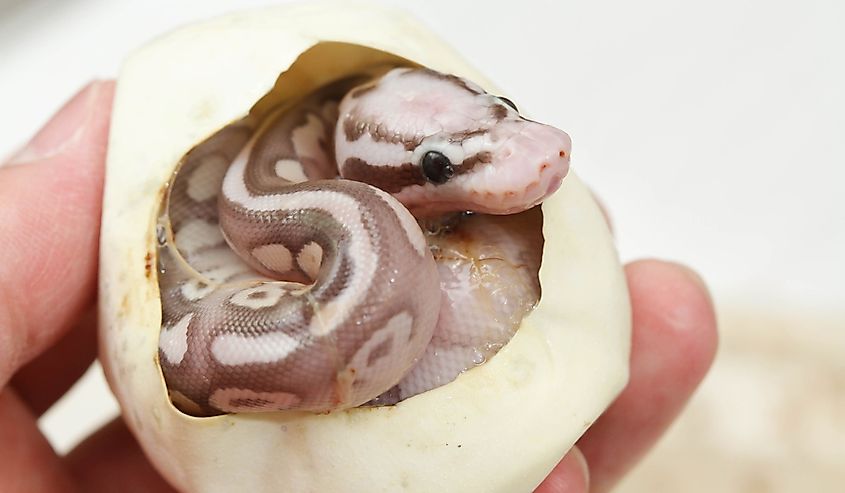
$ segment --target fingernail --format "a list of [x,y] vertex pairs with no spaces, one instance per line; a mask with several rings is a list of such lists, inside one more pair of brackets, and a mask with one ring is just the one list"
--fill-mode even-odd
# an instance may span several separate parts
[[577,445],[571,448],[559,462],[535,491],[535,493],[587,493],[590,488],[590,474],[588,465],[586,459],[580,450]]
[[590,489],[590,472],[588,463],[586,458],[577,446],[574,446],[570,452],[574,456],[577,463],[581,471],[584,484],[584,490],[582,491],[588,492]]
[[20,150],[12,156],[6,164],[10,166],[39,162],[60,155],[73,148],[75,144],[81,141],[94,113],[98,94],[103,86],[103,82],[95,81],[86,86],[61,108],[35,136]]

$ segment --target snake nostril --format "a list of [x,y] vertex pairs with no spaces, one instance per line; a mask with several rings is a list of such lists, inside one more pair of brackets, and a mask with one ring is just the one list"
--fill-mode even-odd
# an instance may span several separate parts
[[541,172],[542,172],[549,168],[549,163],[545,162],[544,162],[540,165],[539,170]]

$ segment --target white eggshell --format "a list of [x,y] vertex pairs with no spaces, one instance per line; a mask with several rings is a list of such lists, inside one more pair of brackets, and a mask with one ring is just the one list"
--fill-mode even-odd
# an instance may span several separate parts
[[602,214],[578,178],[570,173],[560,191],[543,205],[545,246],[541,271],[542,299],[508,345],[488,363],[464,373],[454,382],[391,407],[358,409],[324,415],[277,413],[194,418],[176,411],[169,402],[156,359],[161,312],[155,267],[155,220],[163,191],[177,162],[190,148],[247,112],[262,113],[269,105],[297,95],[329,79],[376,62],[398,63],[401,57],[432,68],[465,76],[492,90],[492,85],[418,22],[399,13],[371,7],[310,5],[245,12],[187,27],[163,37],[133,54],[126,62],[118,83],[109,148],[101,243],[100,300],[102,363],[129,425],[157,470],[179,490],[187,492],[531,492],[626,384],[630,329],[630,310],[624,277]]

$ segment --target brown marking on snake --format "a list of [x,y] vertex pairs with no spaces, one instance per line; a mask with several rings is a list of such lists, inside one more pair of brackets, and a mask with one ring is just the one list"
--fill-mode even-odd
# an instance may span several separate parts
[[237,398],[229,400],[229,405],[236,407],[252,407],[261,408],[267,405],[272,403],[272,401],[266,399],[258,398]]
[[410,162],[397,166],[375,167],[363,160],[355,157],[349,157],[343,164],[343,174],[350,180],[362,181],[366,179],[369,183],[389,193],[395,193],[410,185],[423,185],[427,182],[419,167]]
[[352,142],[356,141],[366,134],[370,135],[374,142],[396,144],[402,145],[408,151],[412,151],[421,143],[422,139],[418,137],[409,137],[385,131],[384,126],[371,122],[367,121],[358,115],[350,114],[344,118],[342,125],[347,141]]
[[[343,255],[337,260],[340,264],[337,270],[338,274],[330,280],[328,284],[321,285],[320,291],[314,293],[316,301],[327,301],[336,298],[348,287],[351,267],[348,253]],[[323,276],[318,274],[318,279]]]
[[477,129],[464,131],[462,132],[457,132],[450,135],[449,140],[451,142],[462,142],[470,138],[482,135],[489,133],[490,129],[486,128],[479,128]]
[[465,158],[456,169],[456,175],[466,174],[472,171],[479,164],[488,164],[492,162],[493,156],[491,152],[487,151],[482,151]]
[[501,104],[496,104],[491,107],[492,115],[497,121],[502,121],[507,117],[508,113],[508,108]]
[[401,74],[404,76],[420,72],[424,73],[429,76],[436,79],[447,81],[458,87],[459,87],[473,94],[483,94],[483,92],[469,86],[465,80],[455,75],[438,72],[427,68],[421,68],[414,70],[410,70]]
[[367,362],[367,366],[371,366],[375,363],[380,359],[389,354],[392,348],[393,344],[393,335],[391,335],[381,342],[374,348],[371,351],[368,356]]
[[[408,186],[415,185],[423,185],[427,182],[419,167],[411,163],[405,163],[400,166],[383,167],[372,166],[362,159],[351,157],[346,160],[343,167],[343,173],[348,179],[361,181],[365,178],[373,185],[390,193],[395,193]],[[488,164],[492,162],[493,156],[490,151],[482,151],[466,158],[455,167],[456,175],[470,173],[478,164]]]
[[352,142],[356,141],[366,132],[365,127],[365,123],[357,118],[350,115],[343,120],[343,128],[347,141]]

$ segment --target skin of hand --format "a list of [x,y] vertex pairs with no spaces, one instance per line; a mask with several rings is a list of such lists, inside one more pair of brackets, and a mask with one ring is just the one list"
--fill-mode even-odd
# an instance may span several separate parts
[[[100,212],[109,121],[115,83],[107,81],[92,83],[70,100],[22,150],[0,168],[0,301],[0,440],[6,451],[0,465],[0,492],[113,492],[118,484],[122,493],[174,491],[151,467],[122,421],[118,419],[98,430],[65,456],[57,455],[37,427],[37,419],[81,376],[96,356],[96,289]],[[625,266],[633,310],[633,331],[630,381],[622,393],[535,491],[545,493],[605,492],[611,489],[652,446],[678,414],[711,365],[718,343],[713,303],[701,278],[684,266],[657,260],[642,260]]]

